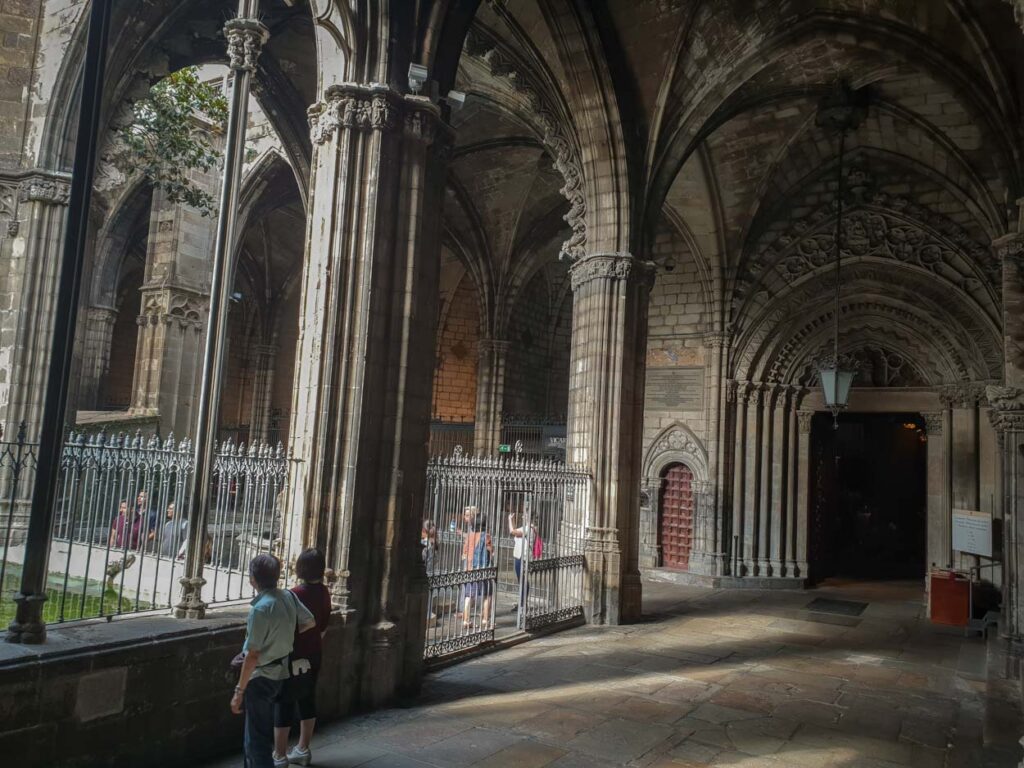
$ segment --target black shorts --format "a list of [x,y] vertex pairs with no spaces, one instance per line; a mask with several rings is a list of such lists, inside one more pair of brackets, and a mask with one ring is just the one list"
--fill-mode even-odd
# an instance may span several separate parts
[[291,727],[294,723],[297,714],[299,721],[316,718],[316,691],[318,675],[318,668],[314,667],[303,674],[293,676],[284,681],[282,692],[275,704],[274,713],[275,727],[282,728]]

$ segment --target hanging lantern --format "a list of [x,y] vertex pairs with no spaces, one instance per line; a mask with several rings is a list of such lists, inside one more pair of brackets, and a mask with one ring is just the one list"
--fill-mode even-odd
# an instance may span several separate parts
[[856,373],[855,366],[842,364],[846,361],[830,357],[819,362],[818,367],[826,407],[837,422],[838,414],[848,406],[849,395]]

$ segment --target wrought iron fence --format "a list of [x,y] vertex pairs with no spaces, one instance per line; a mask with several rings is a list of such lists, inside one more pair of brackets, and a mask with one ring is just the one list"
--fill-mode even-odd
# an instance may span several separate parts
[[582,616],[584,566],[583,545],[590,505],[590,477],[585,471],[559,463],[516,457],[468,457],[457,451],[450,457],[430,459],[427,474],[427,490],[421,540],[429,587],[429,598],[425,653],[428,658],[455,653],[494,641],[497,626],[530,630]]
[[[194,467],[190,442],[152,437],[71,433],[63,447],[58,502],[49,553],[45,620],[55,622],[173,607],[178,599],[179,580],[184,574],[188,532],[189,488]],[[289,538],[284,503],[289,462],[282,448],[263,444],[237,445],[229,441],[219,446],[215,458],[212,501],[207,517],[204,599],[212,604],[247,598],[253,594],[246,575],[247,562],[258,552],[272,552],[281,557],[286,570],[291,560],[284,548]],[[14,610],[9,595],[17,589],[26,552],[21,540],[27,523],[36,447],[26,441],[23,429],[14,443],[0,443],[0,487],[5,525],[0,602],[0,618]]]

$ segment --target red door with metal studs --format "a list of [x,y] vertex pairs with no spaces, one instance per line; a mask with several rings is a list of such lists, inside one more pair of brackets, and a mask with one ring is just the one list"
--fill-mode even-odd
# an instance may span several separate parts
[[684,570],[688,569],[690,553],[692,546],[694,499],[693,494],[693,473],[687,466],[680,464],[672,464],[665,473],[661,493],[659,532],[659,540],[663,567]]

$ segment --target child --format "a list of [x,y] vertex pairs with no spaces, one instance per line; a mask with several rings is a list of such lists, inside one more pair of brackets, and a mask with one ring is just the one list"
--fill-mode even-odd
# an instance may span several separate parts
[[[325,556],[319,549],[306,549],[297,558],[295,569],[301,583],[290,590],[312,614],[316,622],[316,630],[296,635],[291,656],[291,676],[275,709],[274,758],[275,766],[286,766],[290,763],[305,766],[310,765],[312,760],[310,745],[316,721],[315,700],[317,680],[322,658],[322,639],[327,629],[331,611],[331,602],[328,590],[322,583],[325,567]],[[296,709],[300,719],[300,735],[297,745],[287,752],[288,737]]]

